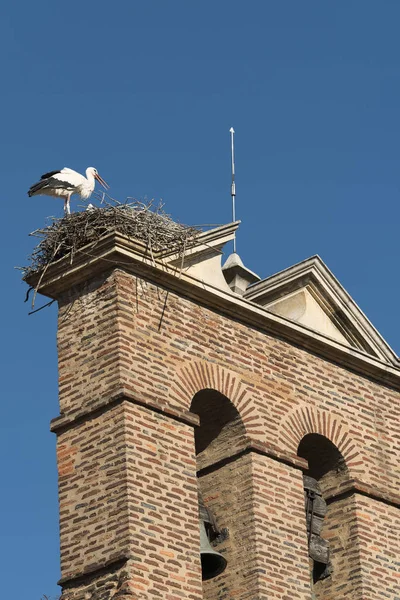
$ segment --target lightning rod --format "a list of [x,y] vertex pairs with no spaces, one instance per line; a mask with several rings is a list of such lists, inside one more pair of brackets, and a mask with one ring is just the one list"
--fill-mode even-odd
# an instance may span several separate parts
[[[232,220],[234,223],[236,219],[235,208],[235,199],[236,195],[235,178],[235,174],[234,151],[234,134],[235,132],[233,127],[230,128],[231,140],[231,156],[232,176],[231,187],[232,209]],[[236,254],[236,233],[235,231],[233,242],[233,250]]]

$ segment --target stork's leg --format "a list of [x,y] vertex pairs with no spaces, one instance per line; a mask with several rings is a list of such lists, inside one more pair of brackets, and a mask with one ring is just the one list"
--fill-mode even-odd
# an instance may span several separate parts
[[69,215],[70,213],[70,195],[66,197],[64,201],[64,213]]

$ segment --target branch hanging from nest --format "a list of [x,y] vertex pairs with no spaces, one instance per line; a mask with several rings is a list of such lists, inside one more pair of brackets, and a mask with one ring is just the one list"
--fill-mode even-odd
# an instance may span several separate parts
[[33,231],[31,235],[40,238],[40,242],[34,249],[30,257],[30,264],[22,269],[24,279],[35,273],[42,271],[42,278],[49,265],[69,254],[72,263],[74,255],[80,248],[99,239],[110,232],[117,232],[143,242],[149,250],[152,257],[154,251],[166,251],[175,253],[183,257],[186,250],[194,244],[200,229],[186,226],[173,221],[169,215],[164,212],[162,203],[153,210],[153,201],[147,202],[141,202],[128,198],[125,203],[121,203],[105,194],[101,194],[98,198],[104,206],[99,208],[93,206],[82,212],[76,212],[61,219],[53,218],[51,222],[47,227]]

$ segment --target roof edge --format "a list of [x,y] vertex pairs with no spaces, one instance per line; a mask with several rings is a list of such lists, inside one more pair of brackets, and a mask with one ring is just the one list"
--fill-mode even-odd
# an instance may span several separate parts
[[40,281],[41,274],[28,278],[27,282],[34,287],[40,283],[38,291],[44,295],[57,299],[70,288],[109,270],[119,268],[147,279],[155,284],[186,297],[212,310],[218,310],[221,314],[271,335],[277,336],[286,341],[360,374],[400,391],[400,363],[393,364],[378,357],[374,357],[359,349],[350,347],[299,324],[274,314],[246,298],[240,297],[197,278],[182,271],[178,273],[176,268],[165,261],[155,257],[144,256],[139,246],[131,239],[116,233],[111,233],[95,243],[76,252],[72,266],[68,256],[50,266]]

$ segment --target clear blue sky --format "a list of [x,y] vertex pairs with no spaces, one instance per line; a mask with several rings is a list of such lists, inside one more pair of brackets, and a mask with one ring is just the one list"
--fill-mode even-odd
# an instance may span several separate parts
[[42,594],[56,595],[59,572],[58,527],[54,436],[48,432],[48,420],[57,415],[56,306],[30,317],[23,301],[26,290],[13,266],[25,264],[34,242],[27,233],[43,225],[48,215],[62,215],[62,201],[41,197],[27,199],[26,190],[44,172],[66,166],[82,171],[94,165],[110,185],[114,197],[162,198],[173,217],[187,224],[222,223],[230,221],[230,126],[236,128],[237,214],[242,221],[237,248],[245,264],[262,278],[318,253],[393,348],[400,351],[399,291],[400,153],[400,3],[395,0],[338,0],[334,2],[287,0],[220,0],[196,2],[186,0],[30,2],[17,0],[0,7],[1,104],[2,286],[2,416],[0,423],[1,491],[0,495],[2,596],[15,600],[39,600]]

